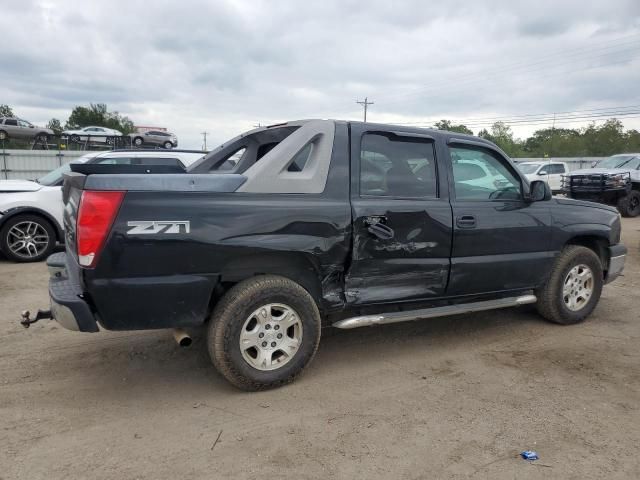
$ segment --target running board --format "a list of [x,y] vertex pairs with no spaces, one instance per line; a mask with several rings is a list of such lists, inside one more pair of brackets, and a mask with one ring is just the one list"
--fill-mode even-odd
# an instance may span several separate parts
[[534,303],[538,300],[535,295],[523,295],[522,296],[459,304],[400,312],[394,312],[376,315],[370,315],[347,318],[333,323],[333,327],[344,329],[351,329],[360,327],[402,322],[475,312],[511,307]]

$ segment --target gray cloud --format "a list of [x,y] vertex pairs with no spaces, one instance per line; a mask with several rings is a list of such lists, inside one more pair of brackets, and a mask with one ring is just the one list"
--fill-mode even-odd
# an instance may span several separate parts
[[0,48],[0,103],[10,103],[24,118],[43,123],[53,116],[65,118],[75,105],[103,101],[141,124],[164,125],[179,134],[183,146],[200,147],[200,131],[207,130],[218,143],[253,124],[312,117],[360,118],[360,111],[354,100],[367,95],[376,102],[370,113],[372,120],[406,122],[573,110],[640,103],[640,1],[616,0],[596,5],[576,0],[524,2],[502,1],[470,2],[455,0],[437,6],[421,1],[277,1],[156,2],[151,9],[147,3],[118,0],[85,3],[81,9],[72,0],[8,2],[0,18],[0,32],[12,41]]

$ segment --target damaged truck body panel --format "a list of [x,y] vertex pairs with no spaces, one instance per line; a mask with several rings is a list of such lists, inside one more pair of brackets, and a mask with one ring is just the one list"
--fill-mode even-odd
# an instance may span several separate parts
[[[232,139],[180,173],[134,173],[115,165],[108,171],[75,171],[67,175],[63,189],[66,252],[49,258],[51,313],[65,315],[63,324],[82,331],[181,328],[208,324],[212,343],[234,337],[230,351],[209,347],[217,367],[236,385],[249,389],[274,385],[283,378],[292,379],[288,369],[308,363],[319,340],[319,326],[345,328],[513,306],[549,299],[550,278],[559,262],[571,262],[569,291],[553,296],[553,302],[569,302],[564,317],[583,318],[595,307],[602,283],[613,280],[622,271],[626,250],[620,243],[620,221],[614,209],[600,205],[576,204],[553,198],[545,182],[529,182],[498,147],[486,140],[454,133],[388,125],[328,120],[305,120],[258,128]],[[232,365],[253,382],[250,388],[222,365]]]

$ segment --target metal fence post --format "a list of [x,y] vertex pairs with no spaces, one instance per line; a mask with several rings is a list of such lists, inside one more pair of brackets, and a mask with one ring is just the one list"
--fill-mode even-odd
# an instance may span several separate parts
[[5,151],[5,139],[3,139],[2,142],[2,148],[3,164],[3,168],[5,179],[8,179],[7,162],[6,157],[7,155]]

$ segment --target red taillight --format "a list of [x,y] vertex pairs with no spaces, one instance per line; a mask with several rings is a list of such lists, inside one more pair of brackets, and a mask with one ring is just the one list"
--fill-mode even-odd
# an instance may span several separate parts
[[96,262],[125,194],[123,191],[83,191],[78,212],[77,223],[77,245],[78,261],[81,266],[88,267],[94,267]]

